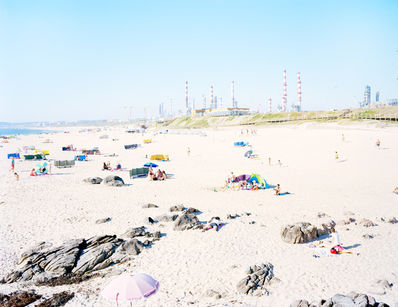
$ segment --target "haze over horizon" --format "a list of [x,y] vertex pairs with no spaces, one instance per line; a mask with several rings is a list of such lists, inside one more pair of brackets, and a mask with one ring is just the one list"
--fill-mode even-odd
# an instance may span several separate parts
[[324,2],[314,1],[205,1],[195,2],[173,1],[113,1],[0,1],[0,122],[118,119],[126,119],[130,116],[125,106],[133,106],[133,117],[154,116],[158,114],[159,104],[163,102],[167,111],[175,111],[184,109],[184,82],[189,81],[189,99],[195,99],[195,107],[202,107],[202,95],[206,96],[208,102],[210,85],[214,85],[214,95],[220,97],[224,106],[231,104],[230,81],[235,80],[235,96],[240,106],[265,111],[266,99],[272,98],[274,111],[282,98],[282,70],[287,69],[288,95],[288,109],[296,100],[296,73],[301,72],[303,110],[321,110],[357,107],[366,85],[372,86],[372,101],[376,91],[380,91],[381,100],[398,97],[398,34],[398,2],[393,0],[371,1],[344,1]]

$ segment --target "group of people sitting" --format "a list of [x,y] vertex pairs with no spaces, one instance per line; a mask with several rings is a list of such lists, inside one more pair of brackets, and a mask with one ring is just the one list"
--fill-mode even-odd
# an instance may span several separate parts
[[148,176],[151,181],[163,180],[167,179],[167,175],[166,172],[159,169],[157,169],[159,170],[155,173],[152,168],[149,168]]
[[[104,161],[103,166],[103,170],[112,170],[112,168],[110,164],[110,162],[106,163]],[[118,163],[116,166],[115,170],[121,170],[122,168],[121,163]]]

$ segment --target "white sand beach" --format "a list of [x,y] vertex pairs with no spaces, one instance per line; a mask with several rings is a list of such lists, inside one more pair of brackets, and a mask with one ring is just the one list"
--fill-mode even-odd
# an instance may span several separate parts
[[[15,269],[23,251],[43,241],[57,245],[69,240],[108,234],[122,235],[129,227],[145,225],[149,231],[160,231],[164,236],[130,261],[115,265],[113,269],[147,273],[160,282],[159,291],[145,300],[134,302],[134,306],[285,306],[298,299],[315,300],[326,299],[338,293],[345,294],[351,291],[368,294],[392,306],[398,303],[398,223],[383,222],[380,218],[398,218],[398,195],[391,192],[398,184],[398,127],[361,123],[341,125],[335,124],[310,123],[306,124],[256,127],[257,134],[241,134],[242,130],[250,127],[234,127],[202,130],[207,136],[180,133],[155,134],[162,129],[148,129],[144,135],[127,133],[125,128],[109,127],[99,132],[79,132],[80,128],[63,129],[71,132],[48,135],[21,135],[0,147],[0,279]],[[315,253],[308,244],[290,244],[283,241],[280,232],[284,225],[299,222],[309,222],[315,225],[332,220],[343,244],[351,254],[332,255],[328,252],[326,256],[314,257]],[[57,169],[52,165],[50,176],[30,177],[30,171],[37,161],[16,160],[15,170],[21,178],[16,182],[6,153],[16,152],[26,144],[50,151],[49,159],[72,159],[77,152],[65,152],[60,149],[70,143],[79,149],[98,147],[103,155],[89,156],[89,161],[76,163],[73,168]],[[40,287],[25,283],[0,284],[0,293],[9,293],[17,289],[36,289],[37,293],[46,294],[69,290],[76,295],[66,306],[116,306],[100,296],[100,290],[116,276],[110,274],[77,284],[54,287]],[[172,222],[161,222],[146,226],[143,219],[169,213],[169,207],[180,204],[200,210],[199,221],[207,221],[216,215],[227,224],[219,230],[203,232],[198,229],[175,231]],[[268,262],[273,263],[275,276],[281,281],[266,287],[270,294],[257,297],[238,293],[237,284],[246,274],[247,267]],[[164,181],[150,181],[146,178],[130,179],[128,171],[114,172],[102,171],[102,163],[110,161],[113,167],[119,162],[127,169],[139,167],[150,160],[144,157],[152,154],[168,154],[171,161],[156,163],[172,177]],[[272,189],[254,191],[221,189],[231,172],[237,175],[258,173],[271,185],[281,184],[281,191],[290,191],[290,195],[276,196]],[[103,178],[109,175],[119,175],[127,185],[122,187],[87,184],[82,179],[97,176]],[[233,147],[235,141],[249,142],[260,159],[248,159],[243,156],[248,148]],[[383,293],[374,286],[375,281],[385,279],[394,285]],[[364,218],[371,220],[377,226],[365,227],[359,223]],[[125,150],[123,144],[141,144],[137,149]],[[222,298],[209,297],[208,290],[218,291]],[[345,225],[337,223],[350,217],[356,221]],[[111,217],[111,222],[96,224],[96,220]],[[157,204],[158,208],[141,208],[146,203]],[[227,214],[240,214],[237,219],[227,219]],[[148,138],[153,138],[152,144],[142,144]],[[381,141],[380,149],[375,145],[377,138]],[[99,139],[104,134],[110,135],[108,139]],[[363,238],[368,234],[373,235],[372,239]],[[42,143],[48,138],[54,143]],[[340,156],[335,160],[335,150]],[[117,157],[105,156],[115,153]]]

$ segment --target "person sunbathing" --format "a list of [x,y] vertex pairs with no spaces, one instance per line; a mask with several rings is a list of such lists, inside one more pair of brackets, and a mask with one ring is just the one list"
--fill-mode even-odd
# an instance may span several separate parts
[[253,181],[252,184],[251,190],[258,190],[259,188],[259,187],[257,183],[258,182]]
[[162,171],[159,169],[156,176],[157,180],[165,180],[165,178]]
[[209,222],[203,227],[202,232],[212,229],[215,229],[217,232],[224,224],[220,219],[219,217],[212,217]]
[[109,170],[108,166],[104,161],[103,166],[103,170]]

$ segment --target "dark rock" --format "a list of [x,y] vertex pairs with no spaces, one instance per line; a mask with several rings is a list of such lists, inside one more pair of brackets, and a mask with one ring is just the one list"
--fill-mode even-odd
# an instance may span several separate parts
[[39,307],[46,307],[59,306],[63,306],[70,300],[74,297],[74,293],[66,292],[68,291],[65,291],[55,294],[50,298],[45,300],[38,305],[36,306]]
[[361,225],[365,227],[372,227],[377,225],[370,220],[365,218],[364,218],[358,223]]
[[199,227],[200,223],[200,222],[196,216],[192,214],[183,214],[176,220],[174,226],[174,230],[181,231],[191,229],[195,227]]
[[300,243],[304,243],[309,242],[321,236],[329,233],[329,229],[327,225],[323,224],[319,228],[309,223],[305,222],[302,222],[291,225],[287,225],[281,228],[281,237],[284,242],[295,244]]
[[28,292],[25,291],[21,292],[14,292],[8,295],[0,294],[0,306],[5,307],[21,307],[26,306],[36,301],[42,297],[42,295],[37,294],[33,292]]
[[158,206],[154,204],[150,203],[142,205],[142,208],[158,208]]
[[152,218],[151,217],[147,217],[144,219],[144,223],[147,224],[151,225],[157,222]]
[[124,185],[124,182],[122,178],[118,176],[110,175],[112,176],[107,176],[104,180],[104,184],[106,184],[110,186],[114,186],[119,187]]
[[170,212],[171,212],[183,211],[185,209],[183,205],[178,205],[170,207]]
[[265,287],[265,286],[271,285],[271,281],[274,277],[273,270],[273,265],[270,263],[265,263],[267,264],[256,265],[249,268],[246,272],[247,276],[238,282],[237,287],[239,293],[255,295],[255,296],[268,295],[269,291]]
[[354,292],[350,292],[350,293],[346,295],[338,294],[334,295],[333,297],[326,300],[321,300],[321,301],[308,304],[308,301],[304,300],[297,300],[290,304],[291,307],[297,307],[301,306],[306,307],[362,307],[372,307],[389,306],[383,303],[379,303],[371,296]]
[[310,305],[308,301],[304,300],[297,300],[293,302],[290,305],[290,307],[309,307]]
[[366,234],[362,236],[364,239],[373,239],[374,237],[374,235],[370,234]]
[[83,180],[83,181],[88,183],[95,184],[100,184],[103,180],[102,178],[98,177],[90,177]]
[[132,227],[127,230],[122,236],[125,237],[132,238],[144,236],[149,236],[150,234],[151,233],[147,232],[145,227],[143,226],[139,227]]
[[231,215],[233,214],[228,214],[227,217],[227,219],[234,219],[239,217],[241,216],[237,214]]
[[170,222],[174,221],[178,218],[178,214],[170,215],[165,214],[161,215],[155,218],[156,221],[161,222]]
[[98,224],[107,223],[105,222],[110,222],[111,220],[112,219],[108,217],[106,218],[99,219],[94,223]]
[[184,213],[187,214],[201,213],[199,212],[201,211],[195,208],[191,207],[189,207],[191,208],[186,209]]
[[135,239],[130,239],[132,240],[126,241],[120,246],[120,251],[123,252],[124,252],[130,255],[138,255],[144,248],[144,246],[139,240]]

